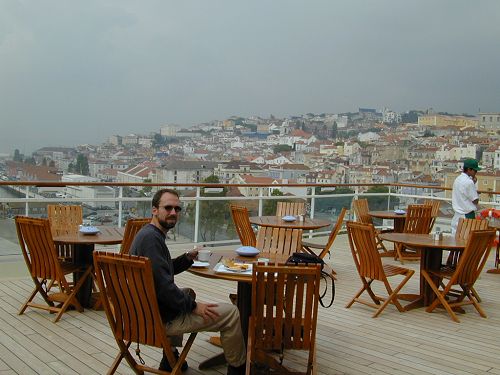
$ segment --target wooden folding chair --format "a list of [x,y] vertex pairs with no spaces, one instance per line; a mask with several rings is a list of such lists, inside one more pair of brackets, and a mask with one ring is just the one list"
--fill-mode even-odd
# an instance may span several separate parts
[[[73,305],[78,311],[82,312],[83,308],[76,298],[76,294],[86,279],[91,273],[91,267],[83,268],[73,264],[60,261],[52,237],[49,221],[48,219],[40,219],[17,216],[15,220],[17,233],[24,258],[31,276],[35,285],[35,288],[19,311],[19,315],[23,314],[27,307],[37,308],[49,311],[57,314],[53,322],[57,322],[70,305]],[[83,272],[83,273],[77,284],[73,286],[64,276],[74,272]],[[34,298],[38,293],[45,300],[46,305],[32,302]],[[56,282],[59,286],[59,292],[50,292],[50,286]],[[59,305],[54,305],[55,301]]]
[[129,254],[130,248],[132,244],[133,240],[135,236],[141,228],[151,222],[151,218],[133,218],[128,220],[125,226],[124,232],[123,241],[120,248],[120,254]]
[[439,213],[441,202],[442,201],[430,199],[425,199],[423,205],[428,205],[432,207],[431,214],[431,220],[430,224],[429,233],[431,232],[433,228],[437,218],[439,215]]
[[[331,253],[332,246],[342,226],[345,215],[347,211],[346,207],[342,209],[337,219],[337,221],[330,234],[328,240],[326,244],[318,244],[313,242],[309,242],[303,241],[302,244],[302,249],[306,252],[316,255],[323,259],[326,255]],[[331,271],[334,276],[336,274],[334,270]],[[319,249],[319,254],[314,251]]]
[[[174,356],[164,323],[161,318],[157,302],[150,259],[142,257],[103,252],[95,252],[94,261],[98,285],[101,291],[101,300],[105,310],[107,318],[119,348],[119,352],[107,374],[113,374],[124,357],[135,373],[141,374],[145,371],[160,374],[170,374],[165,371],[161,371],[145,365],[140,355],[139,344],[161,348],[167,357],[172,369],[171,374],[180,374],[182,366],[197,334],[191,333],[177,360]],[[141,364],[134,359],[129,350],[132,343],[137,343],[136,353]]]
[[[361,223],[374,225],[372,217],[369,214],[369,208],[367,199],[357,199],[352,201],[352,207],[354,211],[356,217],[356,221]],[[388,250],[383,243],[379,236],[380,233],[388,232],[392,232],[394,229],[388,229],[380,230],[375,228],[376,232],[376,239],[377,249],[381,252],[381,256],[393,256],[394,252]]]
[[[263,368],[272,373],[299,374],[316,374],[316,332],[318,308],[320,277],[320,265],[304,266],[265,265],[259,264],[253,266],[252,291],[252,312],[249,324],[249,331],[247,349],[247,366],[246,373],[250,374],[253,369]],[[292,371],[291,366],[295,370],[299,367],[295,355],[288,357],[286,350],[303,350],[308,352],[306,371]]]
[[[430,230],[430,225],[432,218],[431,214],[433,208],[429,205],[408,205],[403,233],[424,234],[428,234]],[[395,243],[396,253],[395,259],[398,259],[403,265],[405,260],[411,260],[420,259],[420,251],[417,249],[410,249],[400,243]]]
[[[82,206],[78,205],[47,205],[47,214],[50,224],[52,235],[72,234],[78,232],[80,226],[83,222],[83,213]],[[56,246],[60,259],[70,263],[74,261],[74,244],[57,244]]]
[[255,247],[256,243],[256,237],[253,229],[249,220],[249,215],[248,210],[246,207],[234,205],[230,205],[232,219],[238,235],[243,246],[251,246]]
[[[398,293],[415,272],[413,270],[393,265],[382,264],[381,258],[376,246],[376,233],[373,225],[354,222],[347,222],[347,229],[349,242],[354,261],[363,286],[350,301],[346,306],[348,309],[355,301],[377,309],[373,316],[375,318],[384,310],[389,303],[393,303],[401,313],[405,311],[398,299]],[[386,298],[376,295],[371,287],[373,281],[379,281],[383,283],[387,291],[388,297]],[[397,275],[404,276],[403,280],[393,289],[388,281],[388,277],[396,276]],[[372,302],[359,298],[365,290],[371,298]]]
[[283,216],[290,215],[294,216],[298,215],[306,213],[305,212],[305,203],[303,202],[294,202],[282,201],[278,201],[277,203],[276,216]]
[[[476,309],[481,317],[487,317],[483,309],[479,306],[479,302],[474,297],[471,291],[488,257],[492,242],[496,234],[495,230],[479,230],[471,232],[464,250],[458,261],[456,268],[442,268],[436,271],[428,270],[421,270],[422,275],[437,297],[430,306],[427,307],[426,312],[432,312],[437,306],[442,306],[448,313],[453,321],[460,322],[452,308],[472,304]],[[463,292],[454,299],[450,299],[452,286],[459,285]],[[448,280],[443,289],[439,289],[440,282],[444,279]]]
[[[489,228],[489,224],[487,220],[475,219],[460,218],[455,235],[456,238],[465,240],[466,241],[470,235],[471,231],[481,230],[485,230]],[[443,267],[450,269],[455,269],[458,263],[459,259],[462,252],[460,251],[450,251],[446,263]],[[476,298],[478,302],[481,302],[481,298],[473,287],[471,289],[472,295]],[[452,289],[451,292],[457,292],[456,290]],[[462,291],[457,291],[460,293]]]
[[260,251],[265,252],[288,255],[302,250],[302,236],[303,232],[302,229],[283,228],[265,227],[260,227],[260,228],[257,234],[256,242],[256,246]]

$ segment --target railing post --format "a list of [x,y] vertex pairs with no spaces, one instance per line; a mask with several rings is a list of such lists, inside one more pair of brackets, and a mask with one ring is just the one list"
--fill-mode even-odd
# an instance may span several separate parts
[[122,203],[123,203],[121,199],[123,198],[123,186],[120,186],[119,189],[119,197],[120,199],[118,203],[118,226],[121,227],[122,227]]
[[194,243],[197,243],[198,241],[199,220],[200,201],[201,191],[201,190],[199,186],[197,186],[196,189],[196,193],[195,212],[195,218],[194,237]]
[[315,188],[311,188],[306,188],[309,193],[309,189],[310,189],[311,193],[310,195],[311,197],[310,213],[310,217],[313,218],[314,218],[315,208]]
[[263,193],[263,188],[261,187],[259,187],[259,197],[258,212],[258,216],[262,216],[263,206],[263,199],[262,201]]
[[391,195],[392,193],[391,189],[392,187],[393,186],[389,185],[389,192],[388,197],[387,210],[390,210]]
[[[28,200],[27,200],[25,204],[25,216],[29,216],[29,204]],[[26,199],[30,199],[29,198],[29,187],[27,184],[25,187],[25,195]]]

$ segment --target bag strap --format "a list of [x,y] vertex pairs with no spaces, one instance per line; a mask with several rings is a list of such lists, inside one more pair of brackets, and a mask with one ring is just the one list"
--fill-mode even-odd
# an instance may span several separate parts
[[[325,271],[321,271],[321,278],[325,280],[325,290],[321,293],[319,297],[319,301],[321,305],[323,308],[327,308],[331,307],[334,301],[335,295],[335,285],[333,277]],[[331,282],[332,293],[330,302],[329,302],[327,306],[323,301],[324,296],[325,297],[328,290],[328,278],[329,280],[330,278]]]

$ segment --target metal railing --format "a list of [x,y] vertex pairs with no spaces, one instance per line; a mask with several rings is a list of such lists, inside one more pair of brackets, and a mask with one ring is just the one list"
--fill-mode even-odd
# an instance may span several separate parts
[[[150,216],[151,198],[153,193],[160,188],[167,187],[177,189],[181,194],[185,212],[175,229],[169,233],[171,241],[211,245],[237,243],[237,236],[232,225],[229,209],[229,203],[244,204],[249,207],[251,215],[273,214],[273,208],[278,200],[305,200],[307,208],[307,214],[311,217],[327,218],[334,222],[342,207],[350,208],[352,200],[362,196],[368,198],[371,209],[394,209],[420,202],[424,199],[437,199],[441,201],[444,217],[440,219],[442,227],[448,225],[452,215],[449,194],[450,189],[445,187],[408,184],[281,184],[272,185],[252,184],[245,185],[225,184],[170,184],[84,183],[59,183],[35,181],[0,181],[0,255],[10,255],[13,250],[5,249],[11,243],[17,246],[17,239],[13,223],[13,216],[20,215],[45,217],[47,204],[80,204],[84,206],[84,221],[89,224],[110,225],[123,226],[127,219],[131,217]],[[498,193],[482,192],[488,194],[489,200],[479,202],[488,207],[497,207],[496,200]],[[308,234],[308,236],[329,234],[329,227],[324,230]],[[104,196],[99,196],[99,189],[107,188]],[[281,191],[285,195],[272,195],[273,191]],[[244,194],[234,194],[238,189],[244,190]],[[292,189],[295,195],[286,195]]]

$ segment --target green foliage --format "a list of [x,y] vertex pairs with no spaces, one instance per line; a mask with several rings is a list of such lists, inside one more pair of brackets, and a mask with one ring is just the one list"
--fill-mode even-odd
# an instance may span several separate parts
[[273,152],[276,154],[282,152],[290,151],[294,149],[290,146],[285,144],[278,144],[280,145],[275,145],[273,148]]
[[[217,234],[221,234],[226,224],[231,221],[229,205],[228,201],[200,201],[199,230],[199,234],[203,242],[204,241],[213,241],[217,239]],[[205,190],[210,187],[205,187],[201,189],[200,196],[226,196],[227,192],[227,188],[222,188],[221,192],[213,192]],[[188,205],[186,212],[188,222],[194,223],[195,217],[195,202],[193,202]],[[212,175],[203,180],[204,183],[220,183],[219,177]]]
[[86,156],[81,153],[77,155],[76,163],[74,166],[74,172],[83,175],[89,175],[89,169],[88,160]]
[[13,161],[20,162],[22,162],[24,158],[24,155],[20,153],[19,149],[15,149],[13,159]]
[[[336,197],[318,198],[316,201],[316,209],[323,212],[333,212],[331,211],[339,212],[343,207],[348,208],[351,206],[352,196],[347,196],[345,197]],[[325,191],[321,192],[321,188],[317,187],[315,193],[315,194],[319,196],[323,195],[336,194],[352,194],[355,192],[353,190],[346,187],[336,187],[334,191]]]
[[[277,205],[277,200],[265,200],[263,204],[263,215],[266,216],[273,215],[276,213]],[[276,189],[272,189],[271,196],[283,196],[283,194],[280,190]]]
[[[387,205],[389,188],[385,186],[371,186],[367,191],[367,193],[381,193],[387,195],[381,196],[367,196],[368,204],[371,210],[387,210]],[[391,203],[389,209],[393,209],[397,205],[399,205],[399,199],[396,197],[391,197]]]

